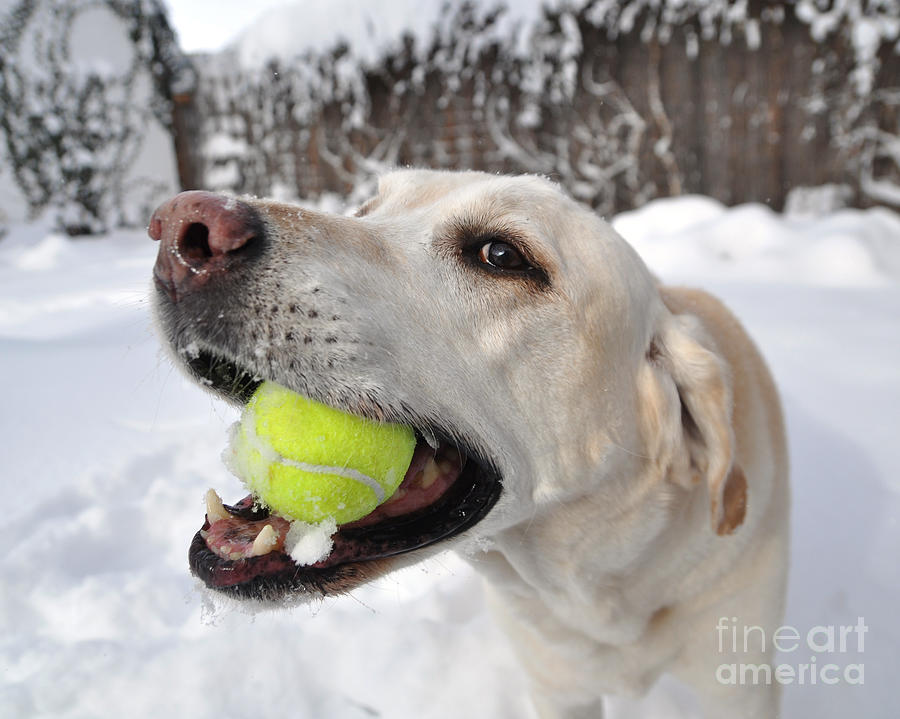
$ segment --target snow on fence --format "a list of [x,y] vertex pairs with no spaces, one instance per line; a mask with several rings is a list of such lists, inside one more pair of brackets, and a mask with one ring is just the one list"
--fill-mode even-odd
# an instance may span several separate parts
[[552,7],[510,27],[508,11],[490,6],[448,2],[430,33],[411,34],[388,46],[375,62],[349,44],[272,58],[260,67],[242,63],[238,49],[198,60],[200,82],[196,94],[182,97],[177,113],[194,132],[180,154],[183,184],[282,197],[314,198],[328,192],[346,193],[384,167],[402,165],[541,173],[559,181],[576,197],[607,214],[640,205],[650,198],[696,192],[730,203],[761,201],[781,209],[792,189],[828,185],[833,199],[859,205],[900,203],[900,3],[895,0],[800,0],[794,3],[735,0],[635,0],[616,2],[552,2]]

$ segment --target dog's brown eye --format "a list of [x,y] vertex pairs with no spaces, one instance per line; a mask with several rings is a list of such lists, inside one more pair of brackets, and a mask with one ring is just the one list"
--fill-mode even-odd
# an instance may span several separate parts
[[504,270],[524,270],[529,269],[529,265],[516,248],[506,242],[498,241],[491,241],[485,243],[479,250],[478,259],[483,263]]

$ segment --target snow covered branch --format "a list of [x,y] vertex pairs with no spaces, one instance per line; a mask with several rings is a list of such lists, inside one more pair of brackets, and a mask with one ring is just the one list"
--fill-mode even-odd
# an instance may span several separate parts
[[137,224],[145,220],[148,208],[164,183],[161,178],[136,180],[127,177],[142,147],[148,123],[155,117],[165,117],[168,91],[160,93],[157,74],[165,70],[165,64],[157,61],[165,48],[166,25],[163,10],[156,0],[23,0],[12,7],[0,26],[0,127],[5,158],[33,216],[51,207],[60,228],[73,235],[102,231],[112,225]]

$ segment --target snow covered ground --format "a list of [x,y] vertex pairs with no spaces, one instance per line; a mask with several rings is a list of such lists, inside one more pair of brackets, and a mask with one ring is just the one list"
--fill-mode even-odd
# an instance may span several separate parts
[[[512,653],[487,618],[479,578],[451,554],[387,578],[345,597],[259,617],[215,606],[188,574],[186,548],[203,515],[203,491],[214,484],[232,501],[243,493],[218,460],[234,411],[201,392],[171,368],[152,332],[147,299],[156,247],[140,232],[119,232],[101,239],[72,240],[49,234],[39,225],[14,225],[0,244],[0,372],[4,397],[0,419],[2,481],[8,516],[0,528],[0,669],[0,717],[269,717],[443,719],[460,716],[517,719],[531,716]],[[728,209],[703,197],[663,200],[617,218],[616,225],[666,280],[702,285],[723,297],[747,325],[768,358],[783,392],[793,460],[793,571],[787,622],[804,634],[817,625],[855,625],[862,616],[868,629],[864,651],[817,655],[818,665],[864,663],[864,684],[791,685],[785,691],[784,717],[896,717],[895,689],[900,663],[900,474],[900,217],[886,210],[842,211],[821,218],[781,217],[758,205]],[[650,717],[689,717],[691,704],[679,686],[664,680],[642,706]],[[637,716],[634,703],[616,701],[613,717]],[[802,649],[781,659],[792,665],[810,662],[811,650]]]

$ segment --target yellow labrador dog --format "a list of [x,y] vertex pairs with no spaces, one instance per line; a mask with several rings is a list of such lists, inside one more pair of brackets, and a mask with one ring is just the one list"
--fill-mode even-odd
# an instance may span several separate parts
[[[284,521],[248,498],[226,508],[212,495],[207,516],[190,549],[191,570],[209,586],[235,596],[275,602],[342,591],[445,548],[458,549],[487,577],[492,604],[531,679],[540,717],[601,717],[604,693],[641,693],[666,671],[695,687],[709,717],[775,717],[778,684],[722,681],[721,665],[770,663],[771,645],[733,640],[732,630],[743,627],[770,637],[782,617],[787,567],[789,501],[784,427],[774,384],[759,353],[738,322],[716,299],[700,291],[662,287],[627,243],[603,221],[541,178],[408,170],[382,177],[377,194],[352,216],[337,216],[265,200],[229,198],[202,192],[182,193],[159,208],[151,219],[149,234],[161,243],[155,273],[157,320],[178,362],[197,380],[233,402],[244,403],[262,379],[273,380],[307,396],[365,417],[403,422],[414,427],[420,442],[398,494],[364,519],[338,528],[330,555],[311,566],[297,566],[283,549]],[[274,528],[275,543],[254,541],[267,524]]]

